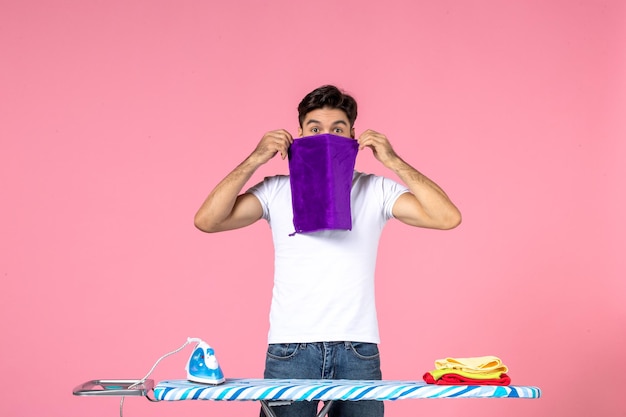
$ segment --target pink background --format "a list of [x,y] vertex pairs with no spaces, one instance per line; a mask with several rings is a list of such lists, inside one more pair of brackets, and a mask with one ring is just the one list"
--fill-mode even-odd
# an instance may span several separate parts
[[[2,192],[0,211],[1,416],[117,416],[118,399],[73,397],[72,387],[91,378],[142,378],[160,356],[182,345],[188,336],[201,337],[213,345],[228,377],[261,377],[263,368],[272,272],[272,247],[268,226],[262,221],[245,230],[207,236],[193,228],[193,214],[215,183],[250,153],[265,131],[282,127],[296,133],[296,104],[305,94],[323,83],[334,83],[353,94],[361,104],[356,134],[370,128],[386,133],[399,154],[444,187],[465,217],[461,227],[447,232],[413,229],[391,222],[384,233],[379,257],[377,288],[385,379],[420,379],[438,357],[497,355],[509,366],[514,385],[538,385],[544,392],[540,400],[430,400],[387,403],[387,415],[490,416],[625,416],[626,291],[625,270],[626,7],[623,1],[291,1],[4,1],[0,2],[0,176]],[[142,399],[128,399],[126,416],[258,415],[256,403],[151,403]],[[185,377],[184,368],[191,348],[164,360],[152,375],[156,380]],[[356,160],[358,169],[386,174],[367,150]],[[273,160],[254,177],[286,172],[286,162]]]

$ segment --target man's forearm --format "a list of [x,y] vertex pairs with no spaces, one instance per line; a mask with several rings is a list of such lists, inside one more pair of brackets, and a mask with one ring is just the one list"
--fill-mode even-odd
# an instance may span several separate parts
[[435,183],[399,157],[390,164],[389,168],[396,173],[401,180],[406,184],[414,195],[419,195],[426,194],[425,197],[432,192],[438,193],[434,197],[443,197],[445,200],[450,201],[446,193]]
[[461,222],[461,216],[459,211],[446,194],[441,187],[399,157],[395,157],[387,166],[390,169],[405,183],[419,204],[419,205],[429,220],[429,227],[433,227],[445,229],[456,227]]
[[232,171],[214,188],[198,210],[194,218],[194,223],[197,228],[206,231],[210,231],[230,216],[233,210],[236,200],[242,189],[260,165],[249,157]]

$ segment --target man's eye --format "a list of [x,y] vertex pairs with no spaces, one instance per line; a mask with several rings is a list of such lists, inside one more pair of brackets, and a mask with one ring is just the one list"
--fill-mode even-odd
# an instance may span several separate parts
[[314,126],[311,130],[311,132],[315,133],[319,132],[319,128],[315,127]]
[[335,128],[334,131],[334,133],[343,133],[343,129],[339,128]]

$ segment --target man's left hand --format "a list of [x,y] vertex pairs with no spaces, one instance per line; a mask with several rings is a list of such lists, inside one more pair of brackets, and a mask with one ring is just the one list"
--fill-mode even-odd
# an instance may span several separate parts
[[392,162],[398,158],[398,156],[393,149],[389,141],[385,135],[369,129],[361,134],[357,140],[359,144],[359,151],[367,147],[371,149],[375,158],[388,168],[390,168]]

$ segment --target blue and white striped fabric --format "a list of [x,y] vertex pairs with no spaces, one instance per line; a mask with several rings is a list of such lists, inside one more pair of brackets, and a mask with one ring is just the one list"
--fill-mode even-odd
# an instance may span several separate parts
[[343,401],[376,400],[380,401],[406,399],[431,398],[539,398],[541,393],[539,388],[530,386],[490,386],[486,385],[476,386],[452,386],[428,384],[419,381],[327,380],[293,379],[227,379],[225,383],[216,386],[195,383],[184,380],[166,380],[158,383],[154,389],[154,398],[159,401],[196,400],[234,401],[318,401],[336,400]]

